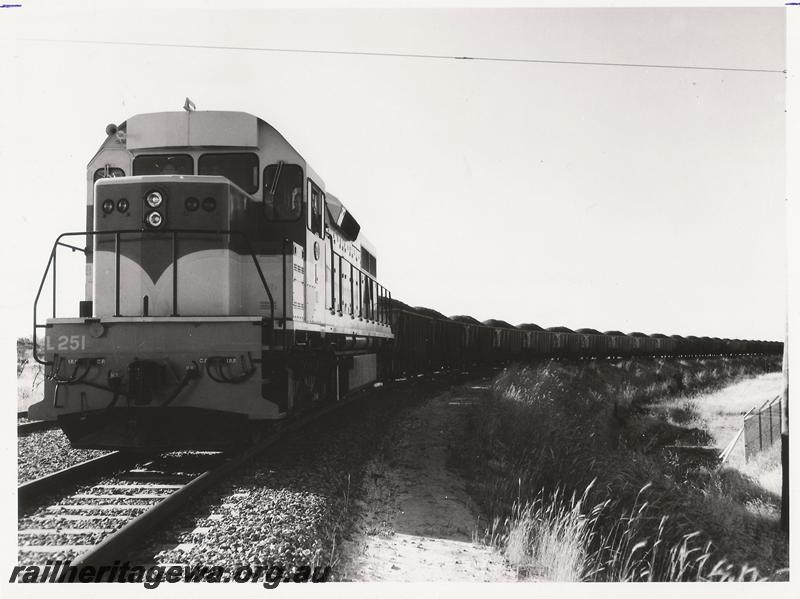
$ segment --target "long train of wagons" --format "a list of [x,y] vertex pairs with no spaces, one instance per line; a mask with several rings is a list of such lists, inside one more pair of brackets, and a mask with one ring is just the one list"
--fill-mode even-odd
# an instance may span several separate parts
[[[108,125],[104,142],[87,166],[87,230],[61,234],[54,244],[34,305],[34,357],[46,367],[44,400],[29,407],[30,418],[57,421],[75,447],[156,450],[179,449],[223,449],[246,440],[266,424],[349,393],[385,377],[508,360],[550,356],[589,357],[648,355],[709,355],[781,353],[782,342],[652,335],[556,327],[545,330],[534,324],[511,325],[498,319],[481,322],[468,316],[447,317],[429,308],[412,308],[396,300],[377,280],[377,253],[343,203],[326,190],[324,182],[276,129],[257,117],[241,112],[187,110],[136,115],[120,126]],[[86,289],[76,317],[57,317],[57,281],[58,249],[85,253]],[[52,283],[52,316],[41,323],[38,316],[49,276]],[[44,348],[35,344],[43,329]]]

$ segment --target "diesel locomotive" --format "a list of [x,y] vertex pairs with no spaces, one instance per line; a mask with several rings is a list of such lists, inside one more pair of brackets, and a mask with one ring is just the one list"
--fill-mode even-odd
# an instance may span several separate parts
[[[523,358],[781,353],[783,343],[597,331],[593,329],[542,328],[534,324],[512,325],[499,319],[480,322],[469,316],[447,317],[429,308],[408,306],[396,300],[377,278],[377,253],[352,214],[290,143],[266,121],[242,112],[196,111],[187,103],[187,110],[136,115],[122,124],[107,126],[106,139],[88,165],[86,230],[64,233],[56,239],[34,305],[34,358],[45,365],[44,400],[29,407],[30,418],[57,421],[75,447],[132,450],[225,449],[248,440],[270,424],[388,377]],[[74,316],[57,314],[57,269],[59,250],[85,253],[85,297]],[[45,310],[43,288],[52,280],[52,313],[42,322],[39,314]],[[44,330],[44,347],[36,341]]]
[[389,293],[377,280],[377,253],[343,203],[327,191],[323,180],[277,130],[261,119],[243,112],[187,111],[136,115],[119,126],[109,125],[105,141],[88,165],[87,230],[59,235],[44,276],[56,277],[56,253],[63,245],[86,253],[86,294],[77,318],[58,318],[54,283],[52,317],[40,324],[37,311],[42,289],[36,300],[34,332],[45,331],[44,348],[36,347],[36,358],[46,364],[45,400],[29,408],[30,418],[57,420],[73,445],[82,448],[218,449],[246,438],[253,427],[301,411],[326,398],[335,398],[378,379],[378,353],[393,337],[387,309]]

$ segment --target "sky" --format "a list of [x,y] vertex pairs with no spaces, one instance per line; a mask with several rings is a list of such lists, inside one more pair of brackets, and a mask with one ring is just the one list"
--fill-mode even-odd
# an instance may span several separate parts
[[[426,54],[777,70],[786,68],[784,11],[778,8],[624,8],[196,10],[127,4],[23,2],[23,9],[1,13],[2,68],[0,162],[5,168],[0,186],[5,206],[26,206],[11,212],[10,263],[3,265],[15,288],[0,299],[10,335],[30,335],[31,303],[56,235],[85,227],[85,166],[103,140],[105,126],[148,111],[180,110],[187,95],[200,110],[238,110],[253,113],[279,129],[355,216],[378,251],[378,276],[398,300],[444,312],[552,326],[782,340],[785,328],[786,264],[786,167],[785,78],[783,73],[356,56],[45,42],[32,38]],[[76,313],[83,286],[82,255],[59,264],[65,313]]]

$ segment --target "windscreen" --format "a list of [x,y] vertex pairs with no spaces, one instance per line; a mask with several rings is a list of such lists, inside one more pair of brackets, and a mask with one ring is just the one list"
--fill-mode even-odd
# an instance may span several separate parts
[[225,177],[248,193],[253,194],[258,190],[258,172],[259,166],[258,155],[251,153],[228,153],[224,154],[205,154],[200,157],[198,164],[198,175],[215,175]]
[[133,162],[133,172],[134,176],[141,175],[168,175],[172,174],[185,175],[192,175],[194,171],[194,166],[193,159],[190,155],[182,154],[163,154],[159,155],[141,155],[136,157]]

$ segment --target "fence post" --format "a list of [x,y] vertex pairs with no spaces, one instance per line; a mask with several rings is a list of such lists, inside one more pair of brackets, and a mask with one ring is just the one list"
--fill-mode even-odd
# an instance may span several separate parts
[[758,417],[758,421],[759,443],[759,451],[763,451],[763,442],[762,419],[762,415],[763,411],[760,409],[757,413]]
[[771,448],[773,441],[773,414],[774,402],[771,402],[769,408],[768,412],[769,422],[769,433],[770,437],[769,444]]
[[784,387],[781,399],[781,451],[782,473],[781,516],[781,524],[784,532],[788,539],[789,531],[789,423],[788,425],[789,414],[788,403],[789,399],[788,326],[787,320],[787,330],[784,343],[783,360],[783,371]]

